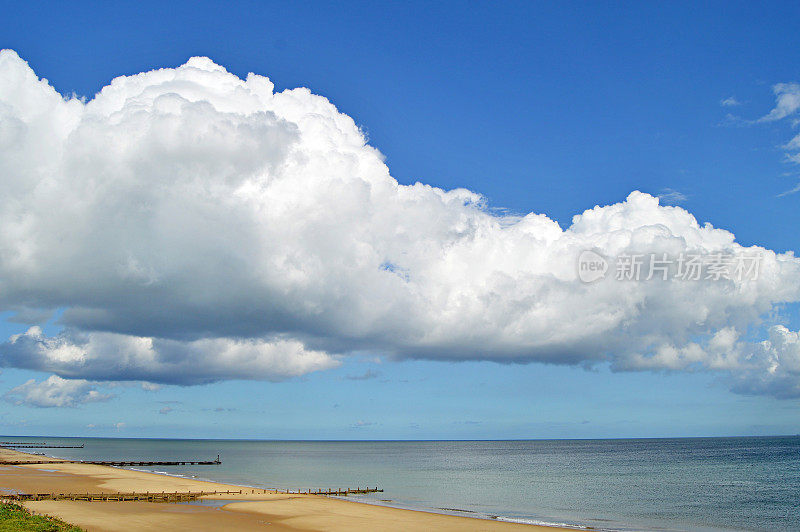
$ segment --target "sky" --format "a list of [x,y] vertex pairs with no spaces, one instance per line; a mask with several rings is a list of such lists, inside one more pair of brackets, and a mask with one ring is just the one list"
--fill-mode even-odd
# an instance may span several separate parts
[[[0,41],[0,288],[0,433],[11,435],[299,439],[508,439],[800,434],[800,247],[795,229],[800,221],[800,79],[796,5],[731,3],[349,3],[190,2],[121,4],[81,2],[66,5],[6,3]],[[681,259],[757,260],[758,272],[715,280],[707,264],[698,279],[681,278]],[[623,279],[621,265],[632,256],[641,258],[642,277]],[[598,280],[581,277],[586,256],[608,268]],[[658,256],[670,266],[650,277]]]

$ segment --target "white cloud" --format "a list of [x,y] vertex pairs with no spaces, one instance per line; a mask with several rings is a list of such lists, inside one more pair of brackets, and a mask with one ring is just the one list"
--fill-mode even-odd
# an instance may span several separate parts
[[[791,254],[738,245],[732,233],[699,223],[686,209],[661,205],[650,195],[634,192],[623,202],[586,210],[566,230],[542,214],[507,216],[487,208],[481,195],[462,189],[446,191],[419,183],[400,186],[356,124],[325,99],[303,88],[274,93],[270,80],[252,73],[242,80],[205,58],[193,58],[181,67],[116,78],[89,102],[63,98],[12,51],[0,52],[0,184],[8,199],[0,204],[0,308],[65,309],[60,319],[67,329],[53,338],[34,328],[0,345],[0,365],[51,371],[63,377],[192,384],[224,379],[281,379],[335,366],[339,356],[353,353],[455,360],[483,360],[577,364],[610,363],[619,369],[682,369],[673,357],[691,358],[694,367],[745,374],[741,366],[719,366],[719,355],[702,342],[730,330],[743,335],[780,304],[800,300],[800,262]],[[750,282],[579,282],[576,259],[587,248],[608,257],[628,253],[761,253],[760,279]]]
[[112,394],[103,394],[97,391],[94,384],[84,380],[69,380],[53,375],[40,383],[32,379],[6,393],[5,398],[15,404],[45,408],[50,407],[74,407],[85,403],[106,401],[114,397]]
[[758,120],[764,122],[775,121],[783,119],[796,113],[800,108],[800,84],[796,83],[780,83],[773,86],[773,91],[776,97],[776,106],[766,115]]
[[783,192],[777,195],[778,197],[782,197],[794,194],[798,192],[800,192],[800,182],[798,182],[798,184],[794,186],[794,187]]
[[770,328],[768,339],[750,346],[742,352],[743,364],[746,370],[735,375],[736,382],[733,389],[739,393],[756,394],[770,394],[783,398],[795,398],[800,397],[800,333],[792,331],[781,325],[777,325]]
[[782,146],[785,151],[788,160],[794,163],[800,163],[800,135],[796,135],[798,136],[793,137],[789,142]]
[[688,198],[685,194],[679,191],[669,188],[665,188],[657,196],[661,204],[668,205],[672,205],[679,204],[686,201]]
[[[798,115],[800,110],[800,84],[796,83],[783,83],[774,85],[773,90],[776,96],[776,103],[774,108],[766,115],[758,120],[760,122],[772,122],[788,118],[790,118],[793,127],[797,127],[800,122]],[[788,142],[781,147],[784,151],[787,162],[800,164],[800,135],[796,135]],[[796,186],[779,194],[778,197],[788,196],[800,191],[800,182]]]
[[741,101],[740,103],[734,96],[731,96],[720,100],[720,105],[724,107],[730,107],[737,106],[741,105]]
[[172,384],[197,384],[228,379],[250,379],[279,380],[337,366],[339,362],[323,352],[305,350],[301,343],[291,340],[276,340],[268,342],[258,340],[200,339],[188,342],[99,332],[84,333],[68,330],[55,337],[46,337],[38,327],[33,327],[25,333],[12,336],[2,347],[4,362],[10,366],[53,372],[69,378],[87,377],[96,380],[148,380],[145,390],[152,387],[151,381]]

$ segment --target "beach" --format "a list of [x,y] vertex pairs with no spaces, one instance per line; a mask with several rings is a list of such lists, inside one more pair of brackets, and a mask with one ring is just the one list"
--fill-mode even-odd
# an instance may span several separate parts
[[[403,531],[409,530],[484,531],[542,530],[551,532],[559,528],[503,522],[387,507],[313,495],[278,494],[264,490],[105,466],[64,462],[60,463],[0,466],[0,487],[7,492],[68,493],[240,491],[243,493],[205,496],[202,500],[220,502],[186,503],[120,502],[104,501],[35,501],[23,503],[32,511],[57,517],[91,531],[111,531],[189,529],[196,530],[244,530],[331,531],[346,530]],[[38,460],[40,456],[0,448],[0,460]]]

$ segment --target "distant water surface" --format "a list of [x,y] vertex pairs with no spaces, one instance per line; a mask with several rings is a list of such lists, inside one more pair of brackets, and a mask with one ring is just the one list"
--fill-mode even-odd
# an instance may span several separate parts
[[3,436],[2,441],[29,441],[66,444],[85,442],[84,449],[41,449],[53,456],[76,459],[209,460],[221,454],[222,466],[138,468],[250,486],[289,488],[348,488],[380,485],[386,492],[357,498],[370,502],[437,511],[546,524],[565,524],[611,530],[686,530],[695,532],[725,530],[800,531],[800,437],[704,438],[675,439],[369,442],[54,438]]

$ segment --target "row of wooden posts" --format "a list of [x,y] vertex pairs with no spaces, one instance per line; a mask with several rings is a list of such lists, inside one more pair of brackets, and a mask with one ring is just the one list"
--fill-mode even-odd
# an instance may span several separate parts
[[[247,495],[245,490],[229,491],[191,492],[140,492],[118,493],[32,493],[4,494],[0,499],[7,501],[33,501],[52,500],[93,501],[136,501],[159,502],[183,502],[194,501],[203,496],[216,495]],[[383,492],[380,488],[363,488],[359,487],[355,489],[308,489],[304,490],[274,489],[252,489],[251,494],[269,493],[274,494],[327,495],[334,495],[345,496],[353,494],[361,494]]]
[[82,464],[89,464],[111,466],[121,467],[140,466],[174,466],[197,465],[221,465],[219,454],[216,460],[202,461],[189,461],[185,460],[175,461],[127,461],[79,460],[56,459],[26,460],[0,460],[0,466],[4,465],[57,464],[73,463]]
[[10,449],[83,449],[83,444],[77,445],[48,445],[45,443],[40,444],[36,443],[24,443],[4,442],[0,442],[0,447],[7,447]]
[[287,489],[283,490],[276,489],[270,490],[257,490],[251,492],[253,493],[258,493],[262,491],[265,493],[286,494],[324,495],[341,495],[362,494],[383,492],[383,489],[379,489],[378,487],[372,488],[367,487],[363,488],[358,487],[354,489],[311,489],[311,488],[304,490],[300,489],[296,490],[291,490]]
[[76,501],[80,500],[91,501],[138,501],[161,502],[182,502],[195,500],[202,496],[226,494],[241,494],[242,490],[234,491],[188,492],[162,492],[98,493],[30,493],[6,494],[2,496],[2,500],[13,501],[71,500]]

